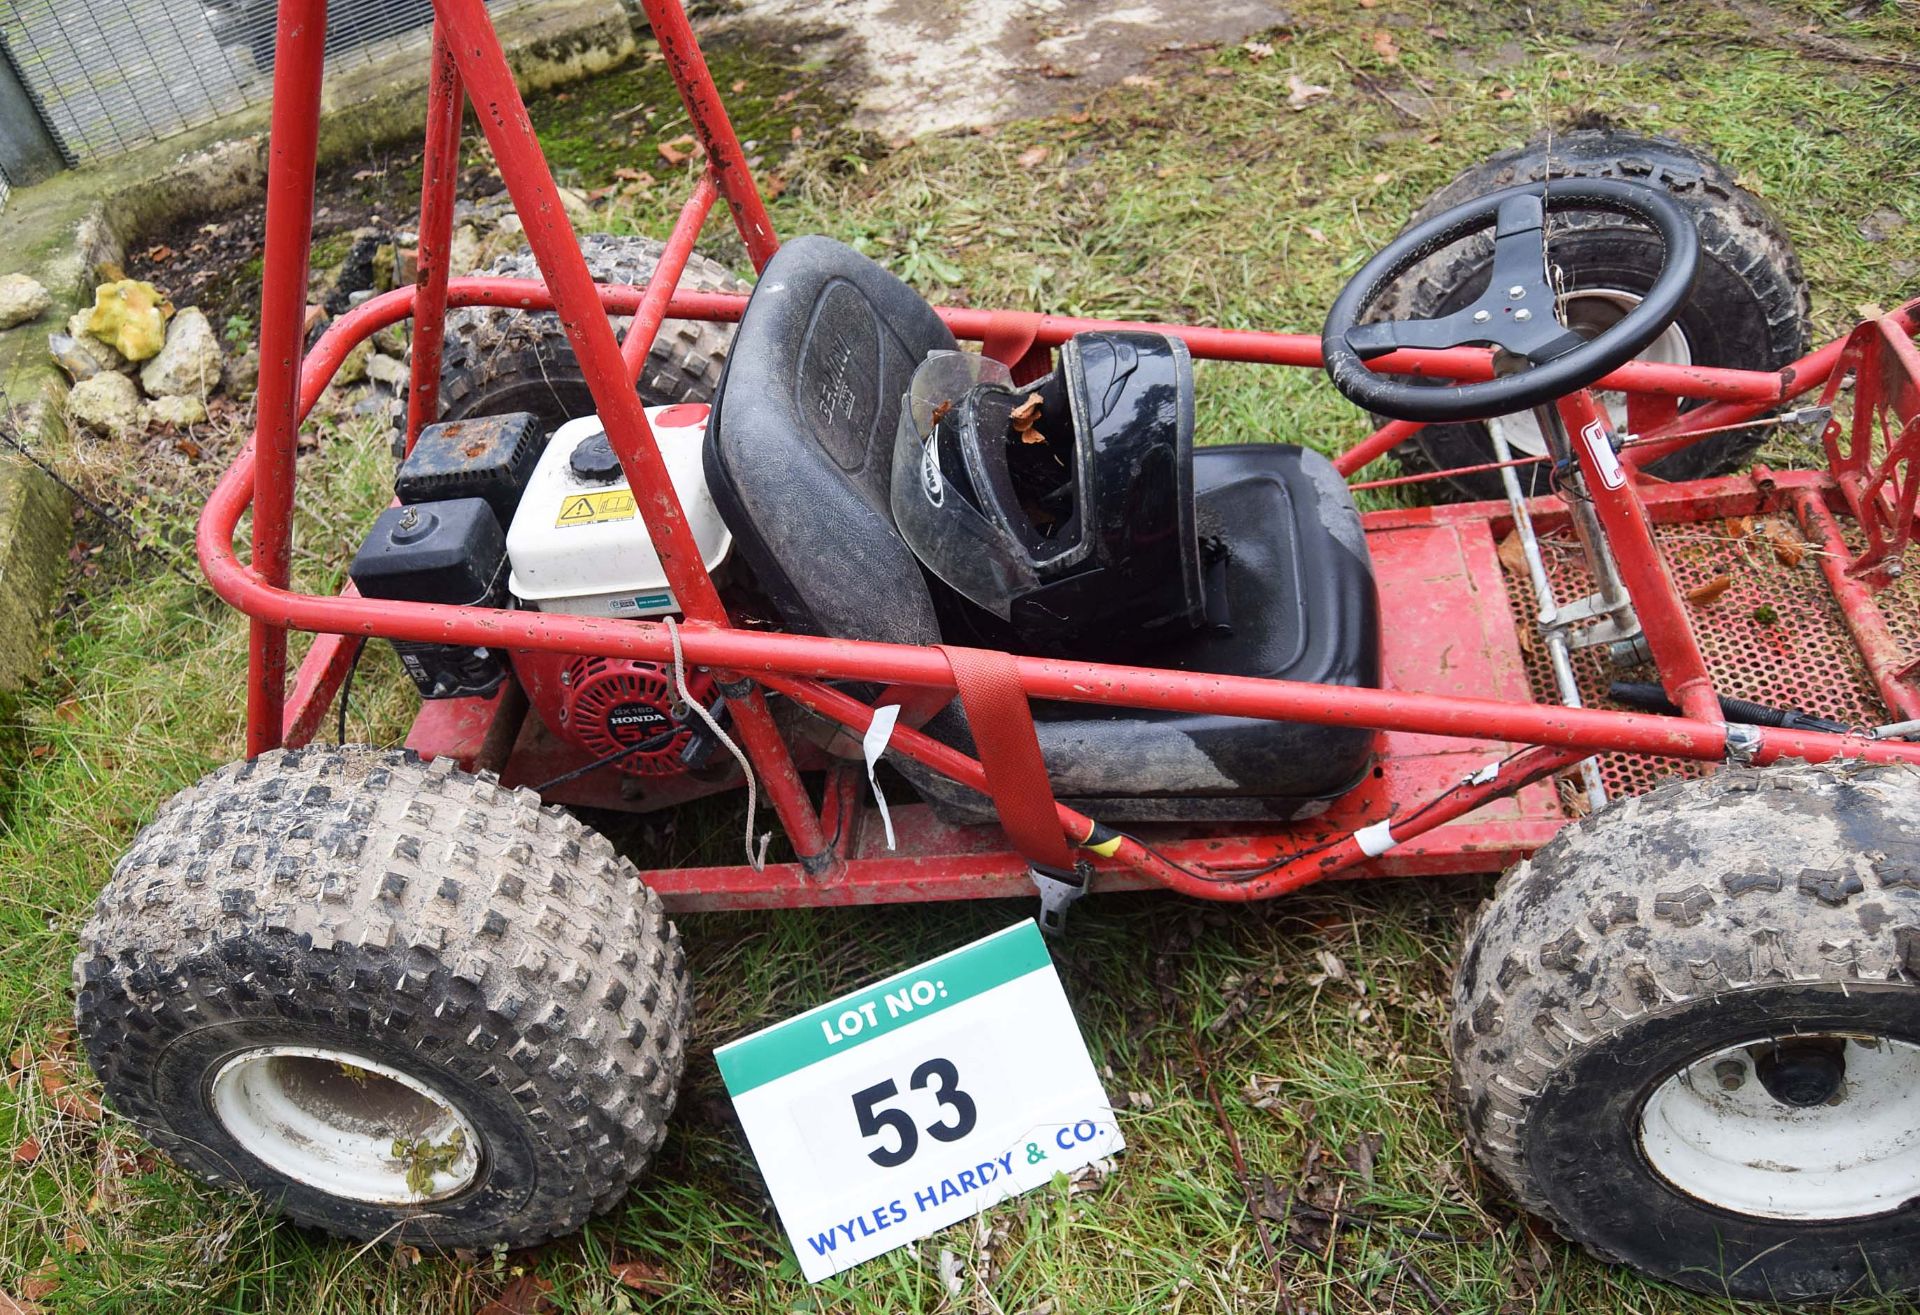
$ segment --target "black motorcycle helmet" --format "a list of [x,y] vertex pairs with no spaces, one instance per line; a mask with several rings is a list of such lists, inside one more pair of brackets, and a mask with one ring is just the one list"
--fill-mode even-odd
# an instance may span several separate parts
[[1191,362],[1184,342],[1148,331],[1082,333],[1061,346],[1055,372],[1017,389],[1003,365],[967,352],[933,352],[916,372],[900,419],[890,500],[899,531],[926,569],[974,604],[1011,625],[1019,642],[1035,652],[1124,648],[1189,631],[1206,621],[1192,474],[1193,392]]

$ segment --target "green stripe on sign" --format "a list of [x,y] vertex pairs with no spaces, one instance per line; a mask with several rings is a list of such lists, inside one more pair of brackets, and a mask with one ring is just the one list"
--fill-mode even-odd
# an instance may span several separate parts
[[715,1050],[715,1058],[730,1094],[737,1096],[1051,964],[1048,952],[1036,925],[1029,920],[863,989],[848,994],[797,1017]]

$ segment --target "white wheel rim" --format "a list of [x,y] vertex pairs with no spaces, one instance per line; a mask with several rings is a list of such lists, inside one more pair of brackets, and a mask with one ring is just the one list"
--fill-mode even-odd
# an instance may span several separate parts
[[1670,1075],[1645,1103],[1640,1120],[1640,1144],[1650,1166],[1673,1187],[1706,1203],[1741,1214],[1777,1220],[1828,1221],[1869,1216],[1896,1209],[1920,1194],[1920,1046],[1889,1038],[1834,1035],[1826,1039],[1843,1042],[1844,1076],[1827,1102],[1803,1108],[1775,1098],[1756,1073],[1755,1060],[1771,1048],[1772,1041],[1727,1047]]
[[[1615,324],[1642,301],[1640,294],[1612,289],[1582,289],[1566,293],[1557,302],[1561,323],[1591,338]],[[1496,426],[1516,456],[1539,456],[1547,454],[1547,443],[1531,411],[1488,420],[1489,427]],[[1640,362],[1681,365],[1693,364],[1690,344],[1684,333],[1677,323],[1670,324],[1650,346],[1633,359]],[[1616,431],[1625,431],[1627,405],[1625,393],[1605,389],[1596,394]]]
[[279,1046],[250,1050],[225,1062],[212,1080],[211,1104],[222,1125],[242,1148],[270,1168],[299,1183],[349,1200],[388,1205],[418,1204],[447,1198],[470,1186],[480,1173],[479,1143],[474,1127],[446,1097],[418,1079],[349,1051],[315,1047]]

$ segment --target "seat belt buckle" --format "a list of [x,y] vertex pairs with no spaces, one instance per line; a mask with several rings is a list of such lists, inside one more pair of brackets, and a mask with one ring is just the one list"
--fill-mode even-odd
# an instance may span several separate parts
[[1056,936],[1064,934],[1067,910],[1086,893],[1091,870],[1089,865],[1080,862],[1072,871],[1029,863],[1029,874],[1039,893],[1041,906],[1037,921],[1043,933]]

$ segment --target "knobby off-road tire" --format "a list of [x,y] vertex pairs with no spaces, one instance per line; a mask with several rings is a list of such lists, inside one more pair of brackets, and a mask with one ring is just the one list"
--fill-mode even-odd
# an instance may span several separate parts
[[[532,795],[406,752],[352,748],[279,751],[221,769],[174,798],[136,839],[101,896],[76,962],[78,1032],[112,1106],[178,1162],[214,1181],[252,1191],[298,1220],[338,1234],[447,1248],[528,1245],[572,1230],[619,1200],[659,1147],[682,1073],[691,994],[677,934],[631,864],[572,816]],[[346,1149],[329,1157],[311,1149],[336,1137]]]
[[[1523,1205],[1599,1256],[1702,1291],[1777,1301],[1920,1289],[1920,869],[1920,772],[1907,768],[1791,764],[1676,782],[1579,820],[1504,878],[1471,932],[1455,978],[1451,1037],[1456,1101],[1472,1148]],[[1826,1080],[1797,1091],[1776,1085],[1794,1075]],[[1815,1180],[1853,1158],[1852,1178]],[[1846,1066],[1836,1085],[1826,1058],[1836,1053]]]
[[[1503,188],[1548,178],[1613,178],[1662,188],[1682,204],[1697,222],[1701,240],[1700,269],[1694,291],[1675,323],[1693,364],[1775,371],[1805,353],[1812,337],[1808,288],[1788,236],[1762,203],[1710,156],[1674,141],[1612,129],[1590,129],[1555,135],[1494,156],[1466,170],[1416,212],[1409,226],[1448,208]],[[1570,296],[1602,289],[1640,297],[1651,287],[1662,265],[1658,236],[1618,215],[1588,212],[1553,217],[1549,251]],[[1490,231],[1437,252],[1393,284],[1368,319],[1432,318],[1469,305],[1484,290],[1493,249]],[[1484,423],[1429,425],[1401,450],[1402,459],[1425,469],[1444,470],[1491,462],[1496,455]],[[1697,478],[1739,470],[1765,436],[1764,429],[1717,434],[1653,464],[1651,472],[1669,481]],[[1457,498],[1505,498],[1498,471],[1456,477],[1438,486]],[[1612,313],[1596,302],[1572,313],[1577,327]],[[1546,476],[1523,466],[1521,483],[1546,492]]]
[[[440,387],[440,420],[523,411],[534,413],[549,431],[565,420],[594,412],[591,396],[557,314],[486,306],[458,308],[448,312]],[[731,324],[669,319],[663,324],[639,379],[638,391],[646,405],[708,401],[717,387],[734,330]],[[589,233],[581,238],[581,249],[596,282],[645,285],[657,265],[665,245],[651,238]],[[683,291],[746,292],[750,287],[717,262],[695,252],[677,284]],[[483,273],[489,276],[538,279],[542,276],[530,251],[524,250],[496,258]],[[404,408],[397,408],[396,428],[404,431]],[[629,320],[620,316],[612,322],[622,334]]]

